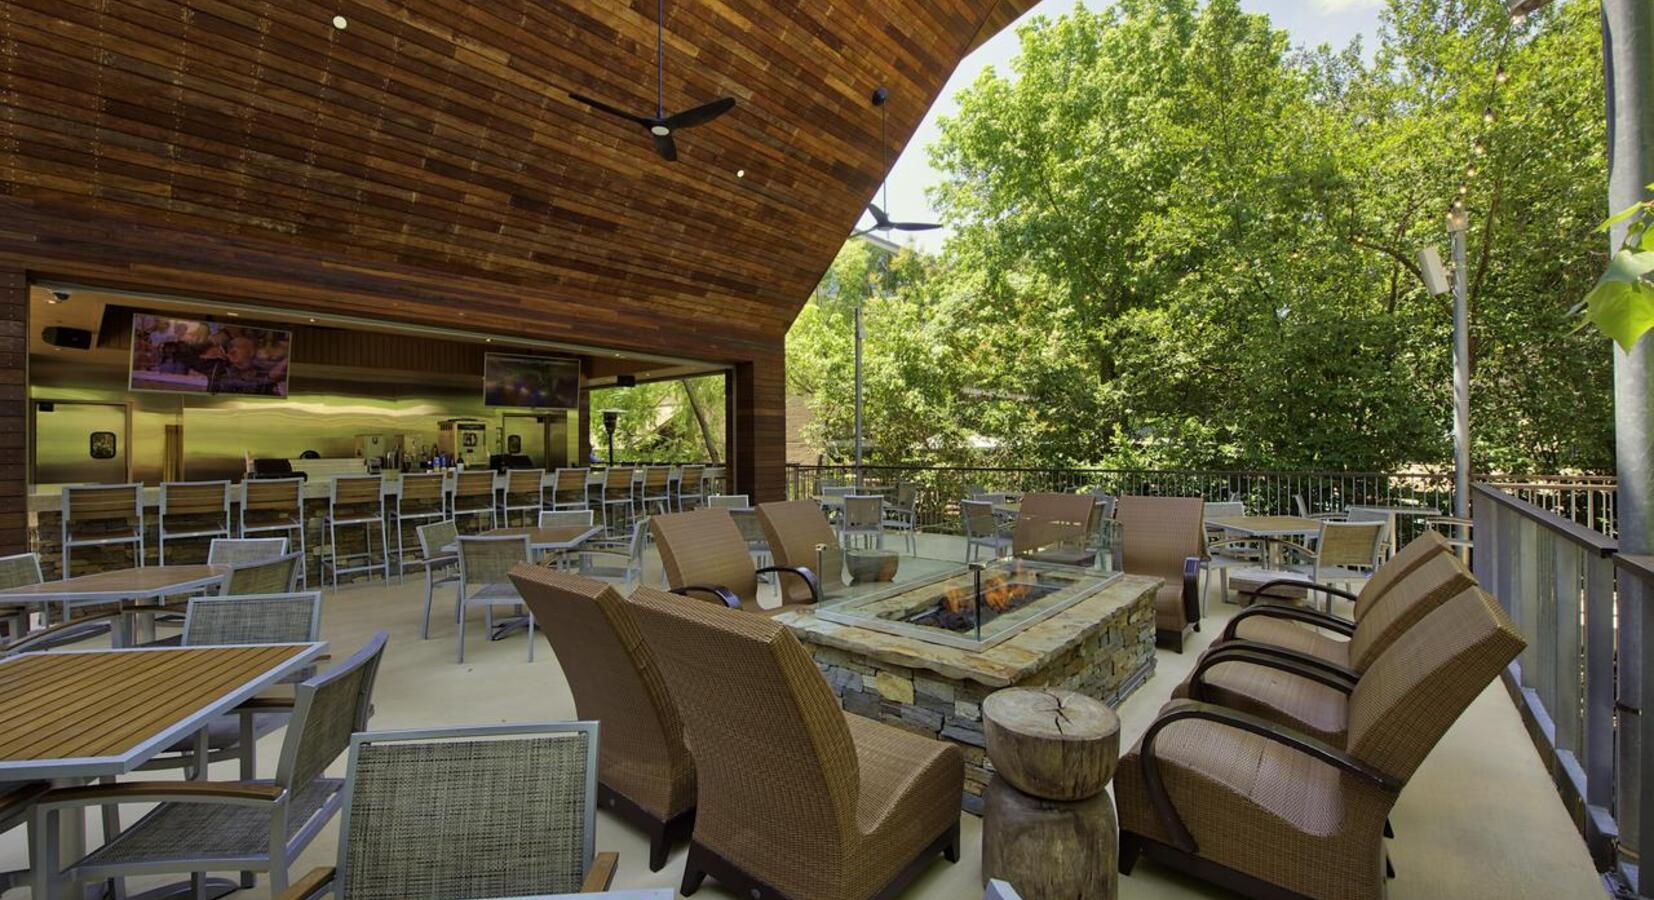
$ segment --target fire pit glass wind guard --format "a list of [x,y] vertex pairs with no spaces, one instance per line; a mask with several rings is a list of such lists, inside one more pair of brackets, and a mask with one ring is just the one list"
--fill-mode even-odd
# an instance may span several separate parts
[[1012,637],[1027,627],[1090,597],[1118,578],[1120,574],[1026,560],[1004,559],[965,565],[903,557],[901,573],[923,570],[915,577],[839,600],[830,600],[815,610],[820,619],[969,650],[984,650]]

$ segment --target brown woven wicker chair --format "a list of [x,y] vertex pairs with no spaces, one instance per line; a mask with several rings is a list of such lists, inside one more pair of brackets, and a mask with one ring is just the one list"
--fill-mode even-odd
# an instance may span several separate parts
[[761,574],[784,573],[795,575],[811,587],[811,597],[819,599],[820,593],[815,574],[807,568],[795,565],[755,567],[746,541],[727,508],[709,507],[692,511],[651,517],[650,527],[659,551],[669,586],[674,593],[710,598],[731,608],[769,615],[777,614],[793,604],[784,592],[781,606],[764,610],[757,602],[757,576]]
[[1095,560],[1095,552],[1087,548],[1095,502],[1090,495],[1051,493],[1031,493],[1023,497],[1012,537],[1013,553],[1016,557],[1065,565],[1088,566]]
[[1377,900],[1384,896],[1385,871],[1383,841],[1385,822],[1402,788],[1452,723],[1521,650],[1525,644],[1491,596],[1474,589],[1447,601],[1388,649],[1352,692],[1348,748],[1335,748],[1301,733],[1232,710],[1189,701],[1172,701],[1121,761],[1114,784],[1121,825],[1120,871],[1127,875],[1142,855],[1253,897]]
[[683,727],[655,661],[620,593],[608,583],[540,566],[519,565],[509,574],[520,595],[539,621],[557,623],[545,631],[573,695],[578,717],[601,722],[598,803],[649,834],[651,872],[663,868],[673,843],[688,836],[694,820],[695,768],[683,739]]
[[963,759],[958,747],[845,713],[806,650],[785,627],[774,621],[640,587],[630,598],[636,620],[658,662],[684,723],[697,768],[699,808],[680,891],[693,895],[708,873],[742,895],[813,900],[854,900],[894,896],[939,852],[952,862],[958,858]]
[[1157,642],[1164,642],[1180,654],[1190,629],[1199,631],[1200,613],[1199,571],[1205,547],[1204,526],[1204,502],[1197,498],[1179,498],[1123,496],[1117,500],[1116,515],[1122,531],[1123,568],[1128,573],[1162,578],[1163,583],[1155,598]]
[[[811,569],[823,591],[833,584],[843,584],[843,554],[838,538],[819,505],[811,499],[760,504],[757,508],[757,516],[776,564]],[[808,603],[816,601],[811,586],[801,577],[790,574],[781,574],[781,586],[787,603]]]

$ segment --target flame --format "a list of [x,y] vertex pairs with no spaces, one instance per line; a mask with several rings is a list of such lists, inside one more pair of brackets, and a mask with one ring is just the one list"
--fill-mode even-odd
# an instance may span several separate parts
[[[982,581],[982,601],[996,611],[1002,613],[1014,608],[1027,599],[1033,587],[1021,579],[1022,567],[1019,562],[1010,573],[996,572],[985,574]],[[972,605],[972,590],[959,584],[948,588],[943,599],[943,605],[950,612],[957,614],[965,613]]]

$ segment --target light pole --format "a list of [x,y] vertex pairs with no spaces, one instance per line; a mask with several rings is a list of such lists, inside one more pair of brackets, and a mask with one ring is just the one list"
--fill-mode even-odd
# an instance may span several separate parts
[[862,316],[863,306],[863,299],[858,295],[854,312],[854,422],[853,455],[855,483],[858,494],[863,490],[862,456],[863,450],[862,350],[864,337]]
[[1452,237],[1453,265],[1454,381],[1455,517],[1468,517],[1472,459],[1470,423],[1470,355],[1469,351],[1466,246],[1468,216],[1462,202],[1455,202],[1447,216],[1447,227]]

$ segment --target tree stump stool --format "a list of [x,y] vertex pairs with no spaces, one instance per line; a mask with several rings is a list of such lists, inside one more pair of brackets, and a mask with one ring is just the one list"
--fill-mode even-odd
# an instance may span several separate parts
[[1114,808],[1106,788],[1116,769],[1119,747],[1119,719],[1106,704],[1069,690],[1011,688],[991,694],[981,705],[987,755],[996,771],[984,794],[982,877],[1007,880],[1027,900],[1112,900],[1116,895],[1117,823]]

